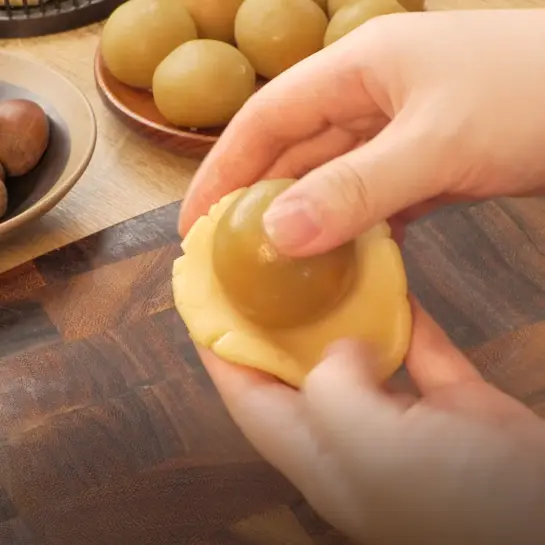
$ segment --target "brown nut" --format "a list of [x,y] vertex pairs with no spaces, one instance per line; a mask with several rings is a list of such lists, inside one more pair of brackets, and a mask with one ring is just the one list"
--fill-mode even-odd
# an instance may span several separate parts
[[0,102],[0,161],[3,165],[7,176],[21,176],[34,169],[42,157],[48,146],[50,129],[48,117],[40,106],[32,101],[24,99],[15,99]]
[[4,216],[7,210],[8,198],[7,189],[5,185],[5,180],[6,178],[4,168],[0,163],[0,220]]

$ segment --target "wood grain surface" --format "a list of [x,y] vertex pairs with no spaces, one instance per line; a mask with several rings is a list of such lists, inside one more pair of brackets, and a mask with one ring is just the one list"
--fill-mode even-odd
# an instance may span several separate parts
[[346,540],[318,519],[295,490],[253,451],[229,418],[197,356],[184,326],[173,307],[170,278],[172,262],[180,253],[176,224],[178,203],[174,203],[108,229],[0,275],[0,545],[173,545],[202,544],[277,545],[343,544]]
[[94,156],[85,174],[68,196],[52,211],[32,227],[2,246],[0,258],[0,273],[42,254],[129,218],[182,199],[198,164],[197,160],[179,156],[155,146],[145,139],[132,132],[122,124],[104,107],[96,89],[93,73],[93,65],[100,32],[101,23],[81,29],[61,34],[28,39],[0,40],[1,50],[43,62],[66,76],[84,92],[94,109],[98,125],[98,139]]
[[[176,224],[178,203],[169,204],[42,256],[0,276],[0,545],[342,545],[348,542],[313,513],[296,491],[254,452],[231,421],[196,354],[184,326],[173,307],[170,275],[172,262],[180,253]],[[445,210],[410,227],[404,251],[411,288],[460,347],[464,349],[489,380],[545,417],[545,198],[489,202],[464,210]]]

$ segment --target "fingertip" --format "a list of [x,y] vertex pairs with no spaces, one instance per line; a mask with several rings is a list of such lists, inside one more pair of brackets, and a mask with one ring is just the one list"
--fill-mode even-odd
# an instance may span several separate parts
[[361,226],[353,223],[348,217],[354,214],[354,205],[349,209],[345,206],[343,215],[338,205],[332,203],[336,197],[329,197],[329,184],[319,183],[321,166],[317,169],[300,179],[291,187],[273,201],[263,216],[265,230],[271,242],[280,254],[292,257],[305,257],[322,253],[329,251],[343,244],[358,234]]
[[210,207],[217,201],[212,197],[208,198],[207,193],[196,194],[192,194],[191,187],[186,197],[181,203],[178,224],[178,229],[180,236],[185,237],[199,217],[208,214]]
[[282,254],[290,256],[295,256],[310,243],[318,237],[322,230],[322,224],[317,208],[306,198],[291,198],[291,193],[287,193],[275,199],[263,216],[263,225],[268,237],[277,250]]
[[324,354],[324,358],[309,374],[302,388],[303,400],[315,433],[344,453],[357,452],[359,456],[366,447],[358,441],[373,435],[385,433],[403,410],[403,406],[382,391],[374,371],[378,361],[371,346],[352,340],[342,340],[331,345]]
[[194,218],[193,220],[188,213],[185,205],[185,201],[181,202],[178,218],[178,223],[177,227],[179,236],[183,238],[187,235],[191,226],[194,222]]
[[437,167],[442,159],[442,149],[437,149],[422,161],[415,161],[427,147],[430,131],[428,125],[424,123],[409,110],[401,112],[374,138],[362,145],[321,165],[305,175],[271,204],[266,215],[268,232],[273,243],[281,253],[296,257],[301,257],[326,252],[351,240],[372,227],[423,201],[429,201],[441,191],[441,184],[436,183]]
[[322,356],[323,362],[332,361],[344,361],[346,365],[356,366],[358,373],[368,374],[365,371],[369,371],[364,363],[374,360],[373,352],[370,346],[357,339],[346,338],[335,341],[326,347]]
[[202,214],[200,202],[196,198],[195,185],[198,180],[199,171],[197,172],[190,184],[180,205],[178,220],[178,231],[180,236],[185,237],[197,219]]
[[310,372],[305,379],[302,389],[306,396],[318,401],[337,392],[341,395],[350,395],[354,392],[360,393],[366,391],[378,393],[378,386],[375,380],[374,369],[377,360],[371,347],[356,339],[341,339],[328,346],[324,352],[322,360]]
[[[339,159],[338,158],[318,167],[304,176],[291,187],[273,201],[264,215],[264,225],[270,240],[280,253],[293,257],[304,257],[329,251],[356,237],[375,221],[367,207],[358,196],[358,185],[336,171],[331,165],[337,163]],[[357,153],[353,151],[346,155]]]

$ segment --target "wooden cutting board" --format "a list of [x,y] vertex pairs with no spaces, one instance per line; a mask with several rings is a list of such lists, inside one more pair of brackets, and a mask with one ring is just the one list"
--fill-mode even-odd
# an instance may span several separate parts
[[[232,423],[200,363],[181,320],[173,308],[170,279],[171,265],[180,252],[176,230],[177,202],[115,226],[39,258],[0,277],[0,544],[19,545],[277,545],[342,545],[346,541],[315,515],[296,491],[255,453]],[[404,250],[410,284],[419,298],[489,379],[545,416],[545,199],[484,203],[471,209],[444,212],[412,226]]]

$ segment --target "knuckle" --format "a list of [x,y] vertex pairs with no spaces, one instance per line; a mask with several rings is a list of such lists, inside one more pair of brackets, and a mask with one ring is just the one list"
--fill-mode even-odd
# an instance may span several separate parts
[[365,22],[356,32],[360,46],[366,57],[369,55],[376,58],[383,58],[393,51],[399,49],[403,36],[407,33],[402,30],[406,27],[406,13],[392,13],[374,17]]
[[330,170],[328,183],[331,193],[331,201],[339,215],[342,222],[349,226],[360,225],[370,214],[372,210],[371,193],[367,184],[360,171],[350,162],[346,160],[339,160],[334,168]]
[[366,22],[354,32],[354,42],[346,46],[361,52],[356,61],[364,88],[382,110],[390,116],[399,110],[403,101],[404,75],[410,69],[411,61],[411,51],[414,32],[406,16],[413,15],[406,13],[395,13],[372,18]]

